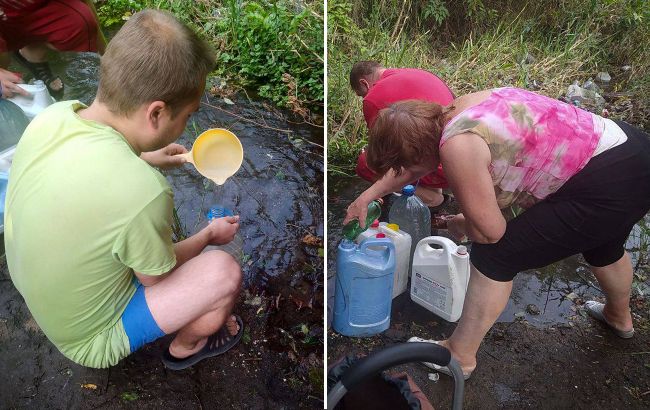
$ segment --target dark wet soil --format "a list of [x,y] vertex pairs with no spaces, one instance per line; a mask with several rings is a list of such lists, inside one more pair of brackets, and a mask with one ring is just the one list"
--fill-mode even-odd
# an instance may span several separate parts
[[[187,370],[176,372],[166,370],[158,358],[171,339],[167,337],[147,345],[110,369],[88,369],[75,364],[61,355],[40,330],[11,282],[3,256],[0,270],[0,408],[155,408],[238,409],[323,408],[323,402],[323,198],[323,130],[293,123],[282,113],[262,102],[249,100],[243,93],[230,97],[234,105],[206,94],[199,112],[194,114],[179,142],[189,149],[196,135],[209,127],[229,128],[241,139],[245,154],[244,164],[236,176],[219,188],[202,178],[190,165],[165,173],[175,192],[175,201],[182,231],[192,233],[202,221],[202,215],[212,204],[221,203],[235,210],[240,216],[243,251],[244,290],[234,310],[243,318],[246,329],[241,343],[225,355],[205,360]],[[83,53],[78,55],[66,54],[57,57],[54,66],[64,77],[67,98],[91,102],[96,84],[96,55]]]
[[[645,246],[647,256],[647,240],[640,228],[631,237],[627,244],[637,264],[632,305],[636,335],[630,340],[620,339],[587,315],[582,305],[589,298],[603,299],[596,282],[580,258],[573,257],[540,270],[523,272],[516,277],[510,301],[498,321],[488,333],[479,351],[477,368],[465,386],[464,406],[468,409],[518,409],[523,408],[546,409],[650,409],[650,301],[647,297],[650,286],[650,269],[638,248]],[[383,334],[367,338],[347,338],[328,329],[328,364],[348,354],[365,355],[396,343],[404,342],[412,336],[438,340],[449,337],[456,325],[445,321],[411,301],[406,292],[393,300],[391,326]],[[336,247],[340,238],[340,225],[346,206],[368,185],[356,178],[334,178],[330,176],[328,182],[328,305],[333,302],[332,280],[335,272]],[[392,368],[389,373],[405,371],[411,376],[436,408],[450,408],[454,381],[443,374],[437,382],[429,380],[430,369],[418,363]],[[454,209],[441,210],[448,213]]]

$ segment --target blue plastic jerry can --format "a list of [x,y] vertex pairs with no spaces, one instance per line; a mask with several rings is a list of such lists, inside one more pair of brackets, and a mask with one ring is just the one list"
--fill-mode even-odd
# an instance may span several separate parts
[[348,240],[343,240],[338,247],[334,311],[332,325],[335,331],[345,336],[362,337],[375,335],[387,329],[390,325],[393,284],[393,280],[395,269],[395,248],[393,242],[388,238],[369,238],[358,244]]

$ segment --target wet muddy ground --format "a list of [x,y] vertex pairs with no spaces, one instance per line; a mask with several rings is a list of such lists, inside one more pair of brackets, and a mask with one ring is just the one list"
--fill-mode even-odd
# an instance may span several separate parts
[[[166,370],[158,358],[171,337],[151,343],[110,369],[90,369],[74,364],[58,352],[40,330],[11,282],[3,256],[0,270],[0,408],[131,408],[238,409],[323,408],[323,402],[323,194],[323,129],[291,123],[282,113],[260,101],[251,101],[242,93],[231,97],[231,101],[206,95],[199,111],[193,115],[179,142],[189,149],[196,135],[207,128],[218,127],[228,128],[240,138],[244,148],[244,163],[238,173],[219,188],[202,177],[189,165],[165,173],[175,193],[175,203],[182,230],[189,234],[197,228],[210,205],[221,203],[235,210],[240,216],[243,253],[244,289],[234,311],[242,316],[246,329],[241,343],[225,355],[205,360],[187,370],[176,372]],[[55,64],[67,85],[66,98],[92,102],[96,85],[97,56],[85,54],[59,56]]]
[[[631,340],[620,339],[588,316],[581,304],[592,297],[603,301],[603,296],[583,260],[573,257],[540,270],[523,272],[516,277],[510,301],[498,321],[488,333],[479,351],[477,368],[465,385],[465,409],[519,409],[523,408],[546,409],[650,409],[650,300],[646,297],[650,292],[650,268],[637,249],[644,246],[647,252],[648,238],[640,226],[631,236],[627,244],[637,265],[632,306],[636,334]],[[337,334],[328,326],[328,364],[348,354],[363,355],[406,340],[412,336],[438,340],[449,337],[456,325],[443,320],[411,301],[406,292],[393,300],[391,326],[383,334],[367,338],[348,338]],[[333,304],[336,247],[341,237],[340,227],[346,206],[369,185],[357,178],[330,177],[328,183],[328,305]],[[405,371],[411,376],[436,408],[442,409],[451,407],[452,379],[442,374],[436,383],[428,379],[433,371],[418,363],[392,368],[391,373]]]

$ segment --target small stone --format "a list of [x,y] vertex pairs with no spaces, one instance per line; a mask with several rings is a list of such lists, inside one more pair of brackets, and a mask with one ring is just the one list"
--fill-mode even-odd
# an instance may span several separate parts
[[526,310],[529,314],[534,315],[539,315],[540,313],[540,309],[534,304],[529,304],[526,306]]
[[244,301],[245,304],[252,306],[260,306],[262,303],[262,298],[259,296],[255,296],[251,299],[247,300]]
[[572,292],[570,293],[565,297],[568,299],[572,301],[573,301],[579,297],[573,292]]
[[439,373],[429,373],[428,376],[429,380],[434,382],[434,383],[438,381],[440,376]]
[[609,73],[605,72],[599,72],[596,77],[597,81],[599,81],[603,83],[608,83],[611,81],[611,77]]
[[621,67],[621,70],[624,72],[626,72],[632,69],[633,68],[629,65],[625,65]]
[[520,312],[518,312],[514,314],[515,318],[524,318],[526,315],[526,313],[522,311]]

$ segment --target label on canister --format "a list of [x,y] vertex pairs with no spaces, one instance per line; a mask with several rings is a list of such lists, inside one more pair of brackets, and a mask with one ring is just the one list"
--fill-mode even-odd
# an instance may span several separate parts
[[422,275],[420,272],[414,271],[412,277],[413,284],[412,287],[412,294],[434,308],[444,312],[448,312],[448,306],[451,307],[451,299],[452,295],[451,288]]

